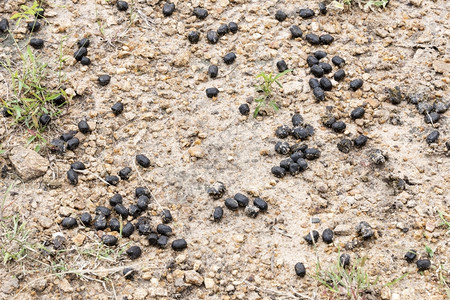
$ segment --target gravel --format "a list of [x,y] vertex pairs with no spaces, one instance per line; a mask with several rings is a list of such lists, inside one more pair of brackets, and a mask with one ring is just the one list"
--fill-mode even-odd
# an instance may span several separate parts
[[356,229],[357,233],[364,239],[370,239],[372,236],[373,238],[374,233],[371,226],[366,222],[365,221],[361,221],[357,226]]

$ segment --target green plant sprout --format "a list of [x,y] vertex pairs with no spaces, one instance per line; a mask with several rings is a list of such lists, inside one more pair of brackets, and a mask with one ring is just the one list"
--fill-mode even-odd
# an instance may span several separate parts
[[280,110],[273,98],[272,84],[275,83],[281,88],[283,88],[281,84],[278,80],[282,77],[293,70],[288,69],[274,76],[273,73],[267,74],[263,71],[256,76],[256,80],[261,77],[265,80],[262,84],[254,86],[258,93],[263,93],[263,95],[255,99],[257,106],[253,114],[253,117],[256,118],[261,108],[268,104],[276,111]]
[[16,23],[16,27],[18,26],[23,19],[28,20],[29,17],[33,17],[34,16],[39,12],[43,11],[43,10],[39,5],[38,1],[34,1],[32,5],[33,6],[22,5],[20,6],[21,12],[16,13],[12,16],[11,17],[12,21],[17,19]]

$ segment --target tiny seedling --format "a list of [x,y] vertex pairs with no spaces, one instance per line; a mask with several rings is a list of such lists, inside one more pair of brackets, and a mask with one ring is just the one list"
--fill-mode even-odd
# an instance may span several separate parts
[[261,78],[265,79],[263,83],[254,87],[258,93],[263,93],[263,95],[255,99],[257,106],[253,114],[253,118],[257,116],[261,108],[262,108],[268,104],[277,112],[279,108],[273,98],[273,93],[272,86],[274,82],[281,88],[283,88],[279,80],[281,78],[288,73],[292,71],[291,69],[288,69],[274,76],[272,73],[267,74],[263,71],[256,76],[256,79]]
[[441,222],[440,226],[442,226],[446,227],[447,231],[447,234],[450,235],[450,219],[449,221],[446,217],[447,215],[440,211],[438,211],[439,216],[441,220]]
[[434,254],[434,251],[427,245],[425,245],[425,249],[427,253],[430,258],[433,258]]
[[31,17],[34,17],[38,12],[42,11],[42,9],[39,5],[37,1],[34,1],[32,5],[33,6],[22,5],[20,6],[21,12],[18,12],[12,15],[11,18],[13,20],[17,20],[16,23],[16,27],[20,24],[23,19],[27,20]]

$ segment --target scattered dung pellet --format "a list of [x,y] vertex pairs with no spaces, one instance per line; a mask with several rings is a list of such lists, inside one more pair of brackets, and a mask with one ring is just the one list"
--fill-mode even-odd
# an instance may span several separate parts
[[104,230],[106,228],[107,224],[107,223],[106,219],[104,215],[100,214],[101,215],[97,215],[94,220],[94,228],[97,230]]
[[221,220],[223,216],[223,208],[219,206],[217,207],[215,207],[213,214],[213,220],[217,222]]
[[314,78],[310,78],[308,82],[310,87],[312,90],[318,87],[320,87],[320,83],[318,79]]
[[353,140],[354,146],[359,148],[363,147],[367,143],[368,137],[364,135],[361,135],[359,136]]
[[111,76],[107,75],[101,75],[98,77],[98,81],[101,86],[105,86],[109,84],[111,79]]
[[306,61],[307,61],[308,66],[311,67],[314,65],[320,64],[319,63],[319,61],[315,56],[311,55],[309,56],[308,56]]
[[283,178],[286,174],[286,170],[284,168],[277,166],[275,166],[271,168],[271,171],[274,176],[278,178]]
[[76,133],[76,131],[70,131],[72,132],[63,133],[60,137],[60,139],[66,142],[73,138]]
[[267,202],[262,199],[258,197],[256,197],[253,201],[253,205],[259,209],[260,211],[264,211],[263,212],[268,210],[268,206]]
[[116,102],[111,108],[111,109],[116,116],[122,113],[124,108],[123,104],[120,102]]
[[320,80],[320,84],[321,88],[325,91],[331,91],[332,89],[332,85],[331,81],[327,78],[326,77],[322,77]]
[[78,124],[78,128],[81,133],[85,134],[90,132],[90,128],[88,124],[85,120],[81,120]]
[[328,228],[324,230],[322,234],[322,240],[327,244],[329,244],[333,242],[334,233],[333,232],[331,229]]
[[335,65],[340,68],[341,67],[345,64],[345,60],[342,58],[338,56],[334,56],[332,59],[332,63]]
[[0,32],[4,33],[8,33],[7,32],[9,28],[9,21],[7,19],[3,18],[0,21]]
[[164,224],[161,224],[157,225],[157,231],[158,233],[163,235],[168,236],[172,235],[172,228],[169,226]]
[[91,60],[86,56],[85,56],[81,58],[80,63],[85,66],[87,66],[91,64]]
[[116,193],[116,194],[112,196],[109,200],[109,204],[113,207],[114,207],[119,204],[122,204],[123,202],[123,198],[120,194]]
[[229,32],[229,28],[227,24],[221,24],[218,29],[217,32],[219,36],[223,36],[227,34]]
[[92,219],[92,215],[87,212],[83,212],[80,216],[80,221],[83,225],[87,227],[91,225]]
[[308,148],[304,151],[305,155],[305,158],[309,160],[314,160],[319,158],[321,154],[321,153],[318,149],[314,148]]
[[144,195],[143,195],[138,198],[136,205],[141,211],[145,211],[148,207],[148,205],[150,201],[148,197]]
[[293,176],[294,176],[300,173],[301,171],[301,170],[300,166],[296,163],[292,163],[289,167],[289,173]]
[[350,115],[351,119],[356,120],[354,119],[359,119],[363,117],[365,113],[365,109],[362,107],[358,107],[356,108],[352,111]]
[[297,127],[292,130],[292,136],[296,139],[298,140],[299,139],[303,141],[307,139],[310,135],[307,129],[302,127]]
[[111,214],[111,210],[108,208],[104,206],[97,206],[95,210],[95,214],[97,215],[101,215],[100,214],[106,217],[107,219]]
[[214,199],[219,199],[223,196],[226,191],[226,188],[223,182],[218,181],[208,188],[207,193]]
[[126,254],[127,254],[129,258],[133,260],[139,258],[141,256],[142,252],[141,248],[140,247],[135,245],[136,246],[131,246],[130,248],[126,250]]
[[259,208],[258,208],[255,206],[250,205],[246,207],[244,211],[246,215],[252,218],[256,218],[259,213]]
[[223,59],[224,63],[230,65],[228,64],[232,64],[235,61],[236,57],[235,53],[231,52],[227,54],[223,57]]
[[304,119],[302,115],[298,114],[294,114],[291,119],[292,123],[294,127],[302,126],[304,123]]
[[44,41],[43,39],[33,38],[31,39],[30,40],[29,45],[35,49],[42,49],[44,46]]
[[325,2],[320,2],[319,4],[319,8],[320,14],[325,15],[327,12],[327,7]]
[[371,238],[374,234],[372,228],[367,222],[363,221],[362,221],[357,225],[356,229],[357,233],[363,237],[363,239],[367,239]]
[[338,82],[344,79],[346,75],[344,70],[340,69],[339,70],[335,72],[333,76],[335,81],[339,81]]
[[433,108],[436,113],[442,114],[446,112],[449,109],[450,105],[450,101],[449,103],[445,103],[441,101],[437,101],[433,103]]
[[36,19],[35,21],[29,22],[27,24],[27,30],[30,32],[38,32],[40,30],[41,26],[40,21],[39,23]]
[[128,268],[128,267],[123,269],[122,273],[125,278],[125,279],[129,280],[133,280],[134,274],[137,272],[132,268]]
[[350,264],[350,260],[351,258],[349,254],[345,253],[344,253],[340,255],[339,262],[341,266],[341,267],[345,268],[349,266]]
[[315,77],[320,78],[324,75],[324,70],[318,65],[313,65],[310,69],[311,75],[312,73]]
[[447,149],[447,151],[450,151],[450,141],[447,141],[445,144],[445,145]]
[[52,100],[53,104],[57,106],[61,106],[67,103],[65,97],[62,95],[58,95],[57,97]]
[[426,142],[429,144],[434,143],[436,143],[438,139],[440,134],[438,130],[436,130],[432,131],[426,138]]
[[141,213],[141,211],[137,205],[132,204],[132,205],[129,206],[128,211],[129,215],[133,217],[134,218],[138,218]]
[[127,218],[129,213],[127,209],[124,207],[122,203],[119,203],[114,206],[114,208],[115,212],[119,215],[122,216],[123,219],[125,219]]
[[234,197],[234,198],[238,203],[240,207],[244,207],[248,205],[249,203],[249,198],[246,196],[240,193],[236,193]]
[[81,61],[82,58],[87,55],[88,51],[87,52],[87,48],[83,47],[80,47],[80,48],[76,50],[74,54],[74,59],[75,57],[76,61]]
[[361,88],[363,84],[363,80],[361,79],[354,79],[356,80],[352,80],[349,84],[349,88],[354,91],[355,91]]
[[341,121],[337,121],[332,124],[332,128],[335,132],[339,133],[343,133],[345,131],[346,127],[346,126],[345,122]]
[[239,207],[239,204],[238,203],[235,199],[231,198],[227,198],[224,203],[227,208],[234,211],[235,209],[236,211]]
[[40,6],[36,8],[36,10],[35,17],[39,19],[43,19],[44,18],[45,10],[43,7]]
[[206,94],[208,98],[210,98],[217,97],[217,96],[219,92],[220,91],[216,88],[214,87],[212,88],[207,88],[206,90]]
[[330,64],[323,62],[319,62],[319,66],[323,69],[324,73],[325,74],[327,74],[331,73],[332,69],[332,66]]
[[147,188],[143,187],[139,187],[135,189],[135,197],[138,198],[143,195],[144,195],[150,198],[150,192]]
[[208,11],[206,9],[199,7],[195,7],[197,8],[194,8],[193,12],[196,17],[201,20],[205,19],[208,15]]
[[275,19],[279,21],[279,22],[283,22],[287,17],[287,15],[284,11],[280,10],[278,10],[275,14]]
[[158,235],[155,233],[150,233],[147,238],[147,239],[149,243],[149,245],[153,245],[153,246],[157,245],[158,239]]
[[127,224],[123,226],[122,231],[122,235],[123,237],[127,237],[131,236],[135,229],[135,228],[133,224],[129,222],[128,224],[127,222]]
[[75,227],[77,226],[77,222],[75,218],[71,217],[65,217],[61,223],[61,226],[64,228],[70,229]]
[[161,213],[163,223],[168,223],[172,222],[173,218],[171,213],[170,210],[166,209],[163,209],[162,214]]
[[73,163],[72,163],[70,167],[71,169],[78,170],[85,170],[86,168],[84,164],[84,163],[78,161]]
[[105,181],[111,185],[112,185],[116,186],[119,182],[119,177],[114,175],[110,175],[105,177]]
[[90,44],[90,40],[87,38],[83,38],[79,40],[78,39],[77,44],[79,48],[83,47],[88,48]]
[[320,44],[324,45],[328,45],[332,43],[334,41],[334,37],[329,34],[324,34],[319,37]]
[[59,154],[63,154],[65,151],[65,145],[63,140],[59,139],[52,139],[48,147],[51,152],[55,152]]
[[145,168],[151,167],[150,166],[150,161],[148,157],[142,154],[138,154],[140,155],[136,155],[136,162],[141,166]]
[[369,153],[369,157],[373,163],[377,165],[381,165],[384,164],[387,159],[386,157],[380,149],[375,149]]
[[9,108],[4,107],[2,110],[2,114],[4,118],[13,116],[12,115],[11,110],[7,109]]
[[239,111],[241,115],[249,115],[250,109],[248,104],[244,103],[239,106]]
[[215,65],[210,65],[208,69],[208,74],[210,77],[211,78],[216,78],[218,74],[218,70],[219,71],[217,66]]
[[66,240],[63,234],[59,233],[58,232],[54,238],[53,243],[53,248],[56,250],[60,250],[64,249],[65,244]]
[[420,102],[417,104],[417,108],[420,114],[424,114],[424,115],[431,112],[433,110],[433,106],[431,104],[424,102]]
[[289,153],[290,151],[290,147],[288,143],[280,141],[276,143],[274,148],[277,153],[280,154],[285,155]]
[[276,129],[275,134],[278,138],[283,139],[288,137],[291,133],[291,129],[290,127],[286,125],[282,125]]
[[122,168],[118,173],[118,177],[119,176],[121,180],[128,180],[131,174],[132,170],[130,167],[126,167]]
[[237,23],[233,22],[229,22],[228,27],[231,33],[235,34],[235,32],[236,34],[238,30],[238,26]]
[[417,251],[415,250],[410,250],[404,255],[406,256],[404,256],[407,262],[413,262],[417,255]]
[[165,248],[167,245],[169,237],[168,239],[168,237],[164,235],[160,235],[158,238],[156,243],[159,248]]
[[217,32],[213,30],[211,30],[207,32],[207,38],[208,42],[212,44],[216,44],[219,40],[219,36]]
[[295,162],[297,162],[297,160],[301,159],[299,158],[303,158],[305,157],[303,152],[299,151],[295,152],[289,157]]
[[431,266],[431,261],[428,259],[420,259],[418,260],[417,260],[416,264],[419,271],[423,271],[428,270]]
[[308,167],[307,161],[303,158],[299,158],[296,162],[296,163],[299,167],[299,171],[301,172],[305,171]]
[[332,126],[336,121],[336,117],[331,114],[326,114],[326,115],[321,117],[322,123],[325,127],[329,128],[333,127]]
[[296,275],[300,277],[304,277],[306,274],[306,270],[304,264],[300,262],[299,262],[295,264],[294,268]]
[[67,178],[72,185],[77,185],[78,183],[78,173],[76,173],[73,169],[69,169],[71,170],[67,171]]
[[39,121],[40,125],[45,126],[49,124],[51,120],[51,117],[47,114],[42,114],[44,115],[40,116]]
[[316,45],[320,44],[320,39],[318,35],[311,33],[310,33],[305,36],[306,41],[312,45]]
[[313,55],[315,55],[313,56],[319,60],[321,60],[321,59],[326,57],[327,55],[328,54],[324,51],[322,50],[319,50],[315,51]]
[[314,17],[315,15],[314,11],[311,9],[308,8],[304,9],[300,9],[299,12],[299,16],[304,19],[308,19]]
[[304,240],[309,244],[311,245],[316,244],[319,238],[319,232],[315,230],[312,230],[312,236],[310,231],[305,237],[304,235]]
[[431,112],[431,113],[425,115],[424,118],[425,123],[429,124],[431,123],[433,124],[438,122],[440,118],[440,114],[439,114],[435,112]]
[[127,2],[125,1],[117,1],[116,5],[118,10],[120,11],[124,11],[128,10],[129,6]]
[[196,31],[191,31],[188,35],[188,41],[192,44],[197,44],[199,41],[200,37],[200,33]]
[[339,142],[337,145],[338,150],[342,152],[347,154],[348,153],[351,151],[353,144],[351,140],[345,138],[340,141]]
[[163,8],[162,12],[165,17],[171,16],[175,10],[175,4],[173,3],[168,2],[163,5]]
[[171,246],[174,251],[181,251],[187,248],[187,242],[183,239],[178,239],[173,241]]
[[295,162],[293,159],[289,158],[288,159],[282,160],[280,163],[280,167],[284,168],[287,171],[289,171],[290,165]]
[[121,232],[120,231],[120,223],[118,219],[116,218],[111,218],[110,222],[109,223],[109,227],[111,231]]
[[138,229],[138,231],[140,235],[144,235],[146,236],[150,234],[152,230],[150,225],[148,224],[136,224],[136,226]]
[[285,61],[283,60],[281,60],[277,62],[276,65],[279,72],[283,72],[287,70],[288,68],[288,67]]
[[292,39],[299,38],[301,38],[303,34],[303,32],[297,25],[293,25],[290,27],[291,37]]

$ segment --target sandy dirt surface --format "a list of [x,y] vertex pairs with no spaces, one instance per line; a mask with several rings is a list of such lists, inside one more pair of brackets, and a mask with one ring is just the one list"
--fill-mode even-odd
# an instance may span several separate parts
[[[33,36],[45,39],[45,48],[37,50],[53,69],[57,69],[59,46],[63,49],[66,92],[72,96],[61,117],[52,121],[44,135],[49,141],[71,130],[77,130],[77,123],[85,117],[93,131],[88,134],[76,133],[81,143],[77,149],[60,155],[43,148],[39,153],[50,165],[44,175],[24,183],[9,160],[16,148],[26,145],[29,132],[11,124],[11,118],[0,117],[0,141],[5,152],[0,156],[0,167],[5,166],[0,183],[2,194],[14,183],[6,202],[5,216],[20,215],[30,233],[29,244],[46,246],[47,250],[28,250],[28,256],[18,262],[12,261],[1,265],[0,294],[1,299],[318,299],[347,299],[346,293],[333,294],[315,278],[318,261],[323,270],[336,263],[339,253],[349,253],[353,262],[366,257],[365,268],[371,279],[379,281],[358,299],[446,299],[448,290],[440,277],[450,278],[450,239],[448,227],[442,226],[438,211],[450,217],[450,160],[445,143],[450,139],[449,111],[444,112],[436,124],[426,124],[418,109],[405,98],[399,105],[391,104],[386,90],[398,86],[402,92],[432,105],[435,101],[449,104],[450,59],[449,54],[449,1],[391,1],[386,9],[365,12],[356,7],[342,11],[330,9],[326,15],[318,15],[318,1],[173,1],[177,8],[171,17],[163,17],[163,1],[134,1],[126,12],[118,11],[114,1],[46,1],[43,28]],[[134,188],[147,186],[155,196],[143,216],[149,216],[153,229],[161,222],[160,207],[170,209],[174,219],[170,225],[174,232],[166,249],[149,246],[145,237],[134,232],[130,238],[119,238],[119,245],[109,248],[101,244],[101,236],[111,230],[97,231],[80,225],[73,229],[63,229],[60,224],[64,217],[94,212],[98,205],[110,207],[108,200],[116,193],[122,194],[125,207],[135,203]],[[319,159],[308,162],[309,168],[300,174],[277,179],[270,170],[285,157],[275,152],[275,129],[282,124],[292,127],[291,116],[298,112],[316,131],[305,143],[322,151]],[[345,59],[346,79],[335,85],[322,103],[316,101],[308,84],[310,73],[305,59],[316,50],[327,51],[326,63],[336,54]],[[276,62],[283,59],[293,71],[282,78],[283,89],[275,89],[276,99],[282,109],[256,118],[239,114],[238,105],[248,102],[253,113],[256,77],[261,71],[277,73]],[[241,208],[234,212],[224,207],[224,200],[239,192],[253,200],[257,195],[268,202],[269,210],[250,219]],[[312,46],[303,39],[291,39],[289,27],[297,24],[305,33],[330,34],[336,39],[330,46]],[[426,245],[433,250],[432,268],[419,274],[416,264],[407,262],[403,257],[409,249],[416,249],[420,258],[427,258]],[[302,239],[311,229],[321,232],[327,228],[336,230],[333,244],[326,245],[321,238],[313,248]],[[232,21],[239,25],[238,33],[222,36],[217,44],[208,43],[206,33]],[[343,154],[336,144],[343,138],[353,139],[361,134],[370,137],[365,147]],[[90,37],[88,55],[93,63],[83,67],[72,58],[81,37]],[[67,182],[66,172],[74,161],[83,161],[90,174],[80,176],[76,187]],[[115,186],[108,186],[94,176],[117,175],[119,170],[127,166],[133,169],[131,177]],[[0,60],[18,60],[17,48],[4,33],[1,37]],[[337,133],[323,125],[321,119],[329,112],[348,125],[344,133]],[[213,200],[206,191],[216,180],[224,183],[227,192],[220,200]],[[24,1],[1,1],[0,17],[9,18]],[[356,227],[363,220],[373,227],[374,236],[366,241],[357,235]],[[12,32],[22,48],[28,39],[23,22],[18,28],[10,21]],[[0,68],[0,96],[6,100],[9,85],[8,74]],[[178,237],[187,240],[188,248],[180,253],[170,249],[170,242]],[[133,245],[141,246],[142,257],[131,261],[123,251]],[[377,148],[388,158],[383,165],[374,165],[370,155]],[[151,161],[151,168],[135,167],[136,154],[145,154]],[[298,16],[298,9],[307,7],[316,11],[315,18],[304,20]],[[208,18],[199,21],[191,12],[198,5],[208,10]],[[361,120],[350,120],[350,111],[363,105],[366,113]],[[212,222],[211,215],[217,205],[225,208],[222,222]],[[349,82],[357,77],[364,80],[363,88],[355,92],[348,89]],[[303,279],[295,275],[294,264],[304,262],[307,274]],[[437,143],[427,144],[425,136],[437,129],[441,133]],[[193,30],[200,31],[200,42],[191,45],[186,36]],[[110,107],[118,101],[124,103],[124,112],[116,117]],[[219,67],[218,78],[210,79],[207,73],[210,63]],[[230,52],[236,53],[237,60],[229,66],[221,58]],[[110,85],[100,86],[97,82],[98,75],[111,75]],[[220,90],[217,99],[207,98],[205,92],[211,86]],[[134,279],[126,279],[121,273],[126,266],[135,269]],[[274,16],[279,8],[289,15],[285,21],[279,23]],[[55,238],[64,235],[65,243],[55,251]],[[402,281],[387,287],[388,283],[403,276]],[[292,144],[296,141],[289,136],[286,141]]]

